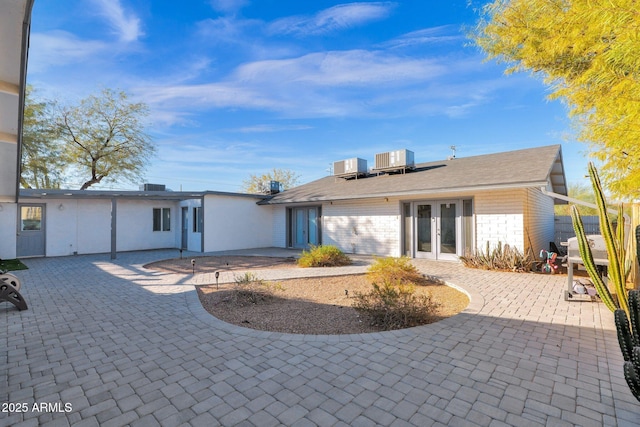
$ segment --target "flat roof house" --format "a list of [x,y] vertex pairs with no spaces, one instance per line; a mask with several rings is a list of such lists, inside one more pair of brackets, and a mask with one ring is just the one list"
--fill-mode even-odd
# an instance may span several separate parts
[[[375,166],[372,173],[362,167],[362,159],[345,160],[355,167],[346,174],[342,162],[335,165],[338,173],[280,193],[259,203],[274,207],[274,246],[304,248],[311,244],[335,244],[345,252],[451,260],[486,244],[495,245],[499,242],[517,247],[520,251],[547,249],[554,238],[554,199],[549,193],[567,194],[561,146],[555,145],[500,153],[413,164],[413,153],[401,150],[375,156],[384,164]],[[394,157],[409,161],[394,166],[388,163]]]
[[0,202],[0,223],[16,236],[13,245],[0,245],[0,257],[10,258],[15,257],[60,256],[96,253],[111,253],[114,259],[117,252],[139,250],[174,248],[200,252],[267,247],[272,246],[271,219],[270,210],[256,204],[268,196],[260,195],[210,191],[198,192],[177,192],[160,190],[118,191],[36,189],[21,189],[16,217],[6,214],[5,204]]
[[[549,193],[567,194],[560,145],[418,164],[412,163],[413,153],[403,150],[382,154],[383,168],[378,165],[370,172],[361,158],[344,161],[356,165],[353,171],[338,161],[336,174],[272,195],[262,195],[206,191],[202,192],[55,190],[48,189],[20,190],[16,213],[9,202],[0,202],[0,223],[3,233],[15,238],[0,239],[0,257],[58,256],[94,253],[116,253],[122,251],[175,248],[204,252],[265,247],[306,248],[310,245],[335,244],[347,253],[369,254],[453,260],[486,244],[495,245],[500,242],[514,246],[522,251],[546,249],[554,238],[554,199]],[[402,160],[399,164],[388,164],[394,157]]]

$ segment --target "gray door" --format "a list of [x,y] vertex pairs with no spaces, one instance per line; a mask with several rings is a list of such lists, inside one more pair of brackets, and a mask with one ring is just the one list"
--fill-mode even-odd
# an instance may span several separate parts
[[19,207],[17,231],[17,257],[28,257],[45,256],[45,204],[20,204]]
[[188,247],[188,207],[182,207],[182,227],[181,248],[183,249],[187,249]]

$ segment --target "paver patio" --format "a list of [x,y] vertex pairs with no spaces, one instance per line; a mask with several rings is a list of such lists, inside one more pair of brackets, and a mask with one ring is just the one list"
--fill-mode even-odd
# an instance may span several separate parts
[[[8,303],[1,304],[0,375],[0,426],[72,425],[131,426],[178,425],[207,426],[315,426],[432,426],[461,425],[476,426],[635,426],[640,425],[640,406],[626,387],[612,316],[601,303],[563,301],[566,276],[502,273],[469,270],[456,263],[415,261],[422,271],[456,285],[471,294],[471,305],[463,313],[432,325],[385,333],[333,336],[306,336],[256,331],[226,324],[210,316],[200,305],[192,284],[216,282],[210,274],[182,275],[147,271],[140,266],[149,261],[178,256],[176,251],[121,253],[114,262],[106,255],[25,260],[30,270],[17,272],[30,310],[20,312]],[[265,270],[260,277],[276,278],[299,270]],[[26,413],[6,413],[8,404],[26,404]],[[358,264],[340,271],[361,272],[367,267]],[[41,412],[33,411],[33,404],[51,404]],[[262,250],[256,254],[287,253],[281,250]],[[311,268],[306,275],[325,273]]]

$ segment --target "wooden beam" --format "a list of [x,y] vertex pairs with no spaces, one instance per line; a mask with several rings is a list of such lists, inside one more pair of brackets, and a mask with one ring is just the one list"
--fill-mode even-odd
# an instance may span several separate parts
[[17,144],[18,139],[17,135],[3,132],[0,132],[0,142],[4,142],[13,144]]
[[0,92],[18,96],[19,94],[19,85],[0,80]]

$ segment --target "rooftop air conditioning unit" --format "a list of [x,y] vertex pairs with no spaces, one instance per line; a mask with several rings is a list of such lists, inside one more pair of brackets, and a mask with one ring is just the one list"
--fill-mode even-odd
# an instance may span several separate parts
[[142,185],[141,184],[140,189],[142,191],[166,191],[166,186],[162,184],[154,184],[146,183]]
[[415,167],[414,158],[414,154],[411,150],[402,149],[383,153],[375,154],[375,170],[396,169],[411,169]]
[[271,180],[269,183],[269,194],[274,195],[274,194],[278,194],[280,192],[281,184],[279,181]]
[[354,176],[365,175],[367,172],[367,162],[365,159],[357,158],[353,158],[334,162],[333,166],[334,176]]

